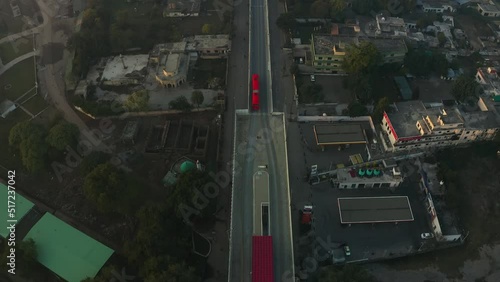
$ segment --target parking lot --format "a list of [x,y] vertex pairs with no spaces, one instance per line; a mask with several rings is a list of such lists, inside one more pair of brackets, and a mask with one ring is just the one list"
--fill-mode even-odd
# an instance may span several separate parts
[[[421,233],[430,232],[426,211],[417,191],[417,186],[412,183],[403,183],[394,193],[389,190],[375,188],[365,189],[340,189],[332,188],[331,183],[326,182],[310,187],[312,206],[313,204],[314,216],[313,229],[317,237],[326,242],[331,242],[334,248],[336,243],[340,244],[345,243],[351,248],[351,254],[346,261],[367,260],[400,256],[418,250],[421,246],[422,239],[420,237]],[[341,224],[337,199],[348,197],[383,197],[386,196],[409,196],[410,204],[415,220],[411,222],[365,224],[354,224],[350,226]]]
[[[350,148],[338,152],[337,145],[327,149],[323,152],[316,145],[312,128],[313,124],[299,123],[290,123],[288,129],[289,153],[289,161],[293,229],[295,241],[296,261],[301,261],[307,256],[311,256],[317,251],[322,251],[338,248],[343,244],[347,244],[351,250],[351,254],[346,261],[368,260],[401,256],[425,247],[420,237],[421,233],[430,232],[428,216],[419,190],[417,174],[407,178],[404,183],[393,191],[380,188],[354,189],[334,189],[329,181],[316,185],[309,185],[306,175],[312,165],[317,164],[319,171],[335,168],[338,163],[349,165],[349,155],[361,154],[366,161],[365,145],[351,145]],[[410,222],[366,224],[354,224],[347,226],[340,223],[339,209],[337,199],[347,197],[383,197],[386,196],[407,196],[413,213],[414,221]],[[301,233],[299,211],[306,205],[313,205],[313,227],[311,232],[307,234]],[[432,239],[426,242],[432,243]]]

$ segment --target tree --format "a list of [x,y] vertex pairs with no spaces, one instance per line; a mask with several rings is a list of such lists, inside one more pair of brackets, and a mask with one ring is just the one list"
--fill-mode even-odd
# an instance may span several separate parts
[[397,2],[389,0],[377,0],[378,8],[386,10],[392,14],[390,15],[397,16],[401,16],[401,14],[410,12],[414,9],[416,4],[416,0],[398,0]]
[[440,76],[447,76],[448,72],[448,69],[451,67],[445,55],[441,53],[434,53],[432,57],[432,61],[430,65],[432,66],[432,70],[437,74]]
[[302,84],[299,88],[299,97],[300,103],[311,103],[322,102],[324,98],[324,96],[321,92],[322,90],[322,86],[318,84],[317,84],[309,82]]
[[204,96],[202,92],[197,90],[192,92],[191,100],[192,104],[195,104],[198,109],[200,105],[203,104],[204,100]]
[[363,268],[359,266],[351,264],[347,264],[346,266],[340,267],[331,266],[323,268],[320,272],[319,277],[319,281],[340,282],[348,281],[351,282],[374,282],[377,280]]
[[370,12],[374,11],[376,7],[375,8],[376,4],[375,1],[369,0],[353,0],[352,3],[352,9],[358,14],[364,15],[368,15],[371,13]]
[[466,76],[460,76],[459,78],[455,80],[453,84],[451,89],[451,93],[457,101],[458,101],[462,102],[467,101],[468,98],[472,97],[476,97],[480,94],[480,90],[479,85],[475,80],[474,78]]
[[188,102],[187,98],[183,96],[181,96],[169,102],[169,108],[183,111],[188,112],[192,109],[192,105]]
[[[37,259],[38,254],[35,241],[30,238],[24,239],[26,240],[16,242],[17,249],[15,254],[17,263],[19,265],[23,265],[22,269],[20,269],[22,278],[40,278],[36,277],[38,264]],[[0,269],[3,271],[8,271],[8,266],[9,258],[6,257],[10,254],[11,246],[7,245],[8,241],[4,239],[0,247]]]
[[330,0],[330,14],[331,18],[338,19],[342,19],[343,17],[343,13],[345,9],[347,6],[347,4],[345,0]]
[[378,101],[376,105],[372,116],[376,123],[382,120],[383,114],[384,112],[388,110],[389,106],[389,101],[388,97],[383,97]]
[[364,41],[357,45],[353,44],[348,46],[344,58],[343,64],[343,68],[346,72],[350,74],[369,73],[373,71],[376,66],[378,66],[381,61],[381,56],[378,50],[373,43],[368,41]]
[[432,61],[433,57],[432,53],[425,50],[419,49],[410,49],[408,53],[405,58],[404,64],[408,69],[410,73],[416,76],[427,76],[432,72],[433,68]]
[[100,151],[93,151],[87,156],[83,159],[80,165],[80,171],[82,176],[85,176],[94,170],[98,165],[106,163],[110,158],[111,156],[108,154],[104,152]]
[[[205,172],[201,172],[197,170],[186,172],[181,174],[171,192],[167,201],[168,206],[175,210],[179,216],[183,216],[182,214],[184,206],[192,206],[192,203],[196,190],[203,191],[204,186],[211,181],[207,174]],[[203,208],[198,209],[198,214],[188,219],[193,221],[206,218],[215,212],[215,199],[208,199]],[[188,220],[187,218],[183,218],[184,220]]]
[[213,24],[204,24],[202,27],[202,33],[205,34],[213,34],[215,32],[215,28]]
[[296,27],[296,20],[294,15],[290,13],[283,13],[282,15],[281,13],[276,22],[276,24],[279,28],[285,32],[288,32]]
[[134,39],[135,33],[133,30],[129,29],[123,29],[119,27],[115,24],[113,24],[110,29],[110,38],[111,46],[113,50],[121,52],[133,47],[136,42]]
[[365,116],[368,115],[368,111],[366,107],[360,103],[358,102],[351,102],[348,106],[348,112],[351,117],[361,116]]
[[16,150],[20,152],[22,162],[28,171],[33,172],[37,172],[44,168],[47,155],[48,147],[45,142],[46,130],[43,126],[26,121],[15,125],[10,131],[9,136],[9,144]]
[[376,79],[374,74],[369,73],[367,74],[356,73],[348,76],[347,81],[348,88],[351,92],[355,99],[363,103],[367,103],[367,102],[371,101],[373,94],[373,90],[374,80]]
[[13,147],[17,150],[19,150],[19,146],[22,141],[22,140],[27,139],[27,137],[31,134],[42,134],[42,132],[37,132],[43,130],[38,126],[34,124],[29,121],[26,121],[18,123],[12,127],[9,133],[9,145]]
[[326,0],[316,0],[311,6],[311,8],[310,13],[312,17],[317,18],[327,18],[330,14],[330,3]]
[[[129,260],[129,262],[139,266],[141,276],[146,277],[166,270],[169,264],[184,261],[188,259],[192,245],[191,236],[192,229],[184,224],[171,207],[164,203],[160,204],[151,204],[142,206],[136,214],[137,225],[135,237],[125,243],[125,252]],[[156,280],[159,281],[171,281],[170,280]]]
[[98,209],[102,212],[117,212],[127,214],[131,212],[136,204],[140,185],[130,177],[129,177],[122,171],[107,162],[106,164],[99,165],[85,177],[84,184],[84,192],[86,197],[95,203]]
[[45,142],[44,136],[36,135],[30,135],[27,139],[23,140],[20,144],[21,159],[23,164],[29,172],[38,172],[44,168],[48,150],[48,147]]
[[442,32],[438,32],[437,34],[437,38],[439,42],[439,44],[442,48],[443,47],[447,40],[447,39],[444,33]]
[[37,261],[38,254],[37,247],[35,242],[31,237],[20,242],[19,243],[19,248],[21,252],[21,257],[23,268],[26,271],[30,271],[28,270],[32,269],[37,266],[38,262]]
[[124,107],[129,111],[146,111],[148,108],[148,103],[150,98],[147,90],[140,90],[133,93],[128,97],[127,98],[124,103]]
[[75,124],[64,121],[61,121],[50,129],[47,137],[46,142],[51,146],[61,151],[65,149],[68,146],[72,148],[76,146],[80,135],[79,128]]

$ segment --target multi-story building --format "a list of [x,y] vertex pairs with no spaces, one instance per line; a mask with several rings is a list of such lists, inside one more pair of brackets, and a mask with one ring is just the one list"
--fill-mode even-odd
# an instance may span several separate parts
[[207,59],[220,59],[227,58],[230,51],[230,41],[228,35],[196,35],[184,39],[183,41],[171,43],[159,44],[155,46],[150,54],[149,60],[151,65],[155,67],[155,78],[158,83],[165,87],[178,87],[186,82],[189,66],[195,63],[198,58]]
[[382,142],[386,150],[394,152],[416,149],[424,150],[442,146],[458,145],[481,140],[492,140],[500,129],[500,120],[497,112],[493,105],[481,97],[475,106],[468,105],[463,107],[453,106],[444,106],[440,107],[426,108],[421,101],[412,101],[395,103],[393,111],[385,112],[382,121],[382,132],[380,132]]
[[358,42],[357,37],[351,36],[333,36],[327,35],[323,36],[319,35],[312,35],[311,45],[312,59],[313,59],[312,64],[315,69],[320,72],[343,73],[342,66],[342,62],[345,55],[347,47],[351,44],[357,44]]
[[475,77],[477,82],[480,84],[484,92],[485,93],[491,95],[495,97],[500,95],[500,79],[498,75],[497,70],[493,67],[484,67],[482,68],[478,68],[477,72]]
[[167,0],[167,7],[164,9],[163,14],[164,17],[178,17],[195,16],[195,17],[199,16],[200,11],[201,7],[201,0]]
[[407,52],[408,52],[407,45],[403,39],[393,38],[360,38],[360,42],[363,41],[370,41],[376,46],[379,51],[381,55],[383,64],[398,63],[403,63]]
[[492,4],[488,4],[478,3],[477,8],[478,12],[482,15],[486,17],[499,17],[500,15],[500,10],[496,5]]
[[229,35],[222,34],[220,35],[197,35],[184,39],[187,43],[186,50],[191,53],[196,52],[200,58],[207,59],[217,59],[226,58],[230,52],[230,42]]
[[434,0],[424,0],[422,4],[423,11],[426,12],[440,13],[449,12],[456,12],[456,7],[455,9],[456,4],[451,2],[452,1]]
[[376,21],[377,25],[376,32],[378,35],[383,34],[391,36],[407,36],[407,30],[405,22],[402,18],[392,17],[386,17],[381,14],[380,14],[376,16]]
[[381,54],[384,63],[403,63],[406,54],[408,49],[403,39],[397,38],[383,38],[350,36],[318,35],[312,35],[311,45],[312,63],[313,67],[319,72],[336,73],[344,73],[342,66],[343,59],[346,54],[347,47],[352,44],[358,44],[363,41],[370,41],[375,45]]

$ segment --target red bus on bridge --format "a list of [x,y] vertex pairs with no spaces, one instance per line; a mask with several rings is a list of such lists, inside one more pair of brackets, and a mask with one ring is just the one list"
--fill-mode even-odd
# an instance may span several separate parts
[[272,236],[252,236],[252,282],[274,282],[274,280],[273,248]]
[[257,74],[253,74],[252,77],[252,98],[251,96],[252,102],[252,110],[254,111],[258,111],[260,107],[259,102],[259,77]]

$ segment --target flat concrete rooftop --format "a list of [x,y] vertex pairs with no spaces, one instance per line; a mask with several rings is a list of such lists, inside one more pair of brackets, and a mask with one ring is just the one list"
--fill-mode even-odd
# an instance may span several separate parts
[[317,55],[333,55],[333,49],[335,45],[343,45],[347,46],[351,44],[358,44],[358,37],[354,36],[345,36],[319,35],[313,35],[313,43],[314,53]]
[[407,196],[395,196],[391,197],[364,197],[342,198],[338,198],[338,203],[341,223],[345,224],[356,223],[371,223],[396,222],[413,221],[414,219],[412,210]]
[[314,125],[314,132],[316,140],[316,145],[329,145],[352,144],[367,144],[366,138],[363,127],[359,124],[324,124],[322,125]]
[[365,41],[369,41],[373,43],[377,48],[380,52],[385,53],[402,52],[406,53],[407,52],[407,48],[406,44],[403,39],[399,38],[360,38],[360,42]]
[[103,72],[102,78],[108,80],[113,80],[125,78],[126,75],[135,71],[140,71],[147,67],[149,55],[145,55],[134,55],[124,56],[123,55],[121,59],[120,56],[116,56],[109,59],[106,64],[105,68]]

